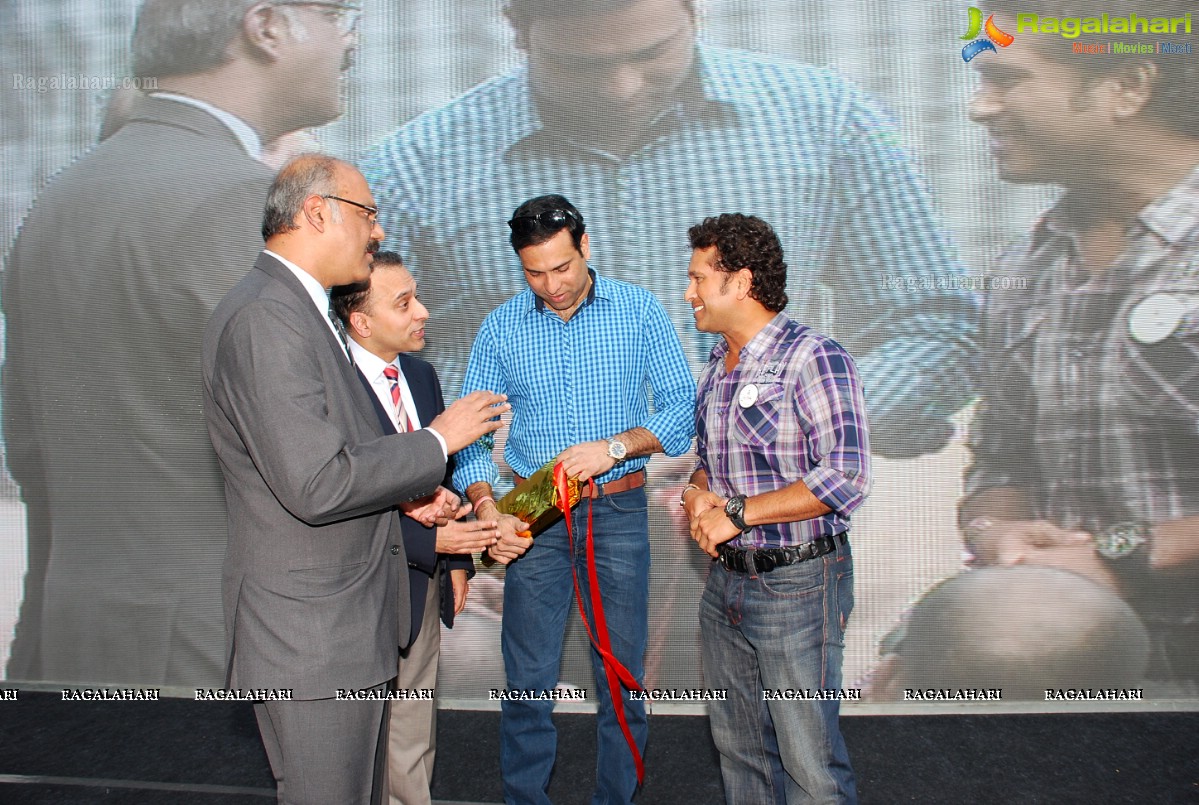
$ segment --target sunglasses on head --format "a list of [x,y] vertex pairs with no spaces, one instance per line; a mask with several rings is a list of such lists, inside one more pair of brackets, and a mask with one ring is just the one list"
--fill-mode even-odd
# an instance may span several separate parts
[[578,215],[572,211],[560,209],[550,209],[534,215],[523,215],[512,218],[508,223],[509,227],[518,235],[527,235],[539,227],[550,230],[557,230],[569,227],[572,220],[577,224],[581,222]]

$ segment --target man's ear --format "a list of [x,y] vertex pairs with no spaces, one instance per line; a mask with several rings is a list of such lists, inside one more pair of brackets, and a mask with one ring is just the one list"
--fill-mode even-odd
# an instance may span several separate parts
[[352,311],[349,316],[349,325],[352,332],[363,338],[369,338],[371,334],[371,329],[369,317],[363,311]]
[[328,202],[318,194],[310,194],[305,200],[302,206],[302,213],[310,225],[318,231],[323,232],[331,219],[331,214]]
[[579,250],[585,261],[589,261],[591,257],[589,242],[589,235],[585,233],[581,236],[580,241]]
[[290,21],[278,8],[266,3],[261,3],[250,8],[243,17],[242,30],[243,44],[255,59],[272,62],[278,59],[281,47],[290,37]]
[[736,274],[737,290],[737,295],[738,299],[744,299],[749,297],[752,289],[753,281],[753,273],[747,268],[743,268],[738,270]]
[[1157,65],[1151,61],[1139,61],[1129,65],[1107,80],[1112,84],[1114,101],[1113,114],[1118,120],[1128,120],[1141,114],[1151,99],[1160,76]]

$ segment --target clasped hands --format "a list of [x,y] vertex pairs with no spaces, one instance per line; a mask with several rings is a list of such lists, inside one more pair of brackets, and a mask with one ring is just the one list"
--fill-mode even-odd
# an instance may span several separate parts
[[725,513],[727,500],[708,490],[695,489],[686,493],[684,500],[684,509],[688,518],[691,537],[703,551],[713,558],[719,557],[718,547],[737,536],[740,532]]

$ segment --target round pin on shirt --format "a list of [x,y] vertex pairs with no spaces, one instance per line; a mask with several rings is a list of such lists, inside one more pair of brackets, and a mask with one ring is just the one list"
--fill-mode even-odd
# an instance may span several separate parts
[[1170,336],[1178,326],[1187,312],[1187,307],[1183,300],[1171,294],[1159,292],[1148,296],[1136,305],[1129,314],[1128,324],[1130,334],[1136,341],[1148,345],[1155,344]]
[[752,407],[757,402],[759,395],[759,391],[756,385],[751,383],[741,388],[738,398],[739,407],[746,408]]

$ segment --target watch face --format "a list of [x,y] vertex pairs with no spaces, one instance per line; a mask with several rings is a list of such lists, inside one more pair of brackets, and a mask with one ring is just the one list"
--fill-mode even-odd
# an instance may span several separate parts
[[738,517],[742,515],[744,508],[744,498],[737,496],[729,499],[726,505],[726,513],[731,516]]
[[1105,529],[1095,536],[1096,550],[1103,556],[1110,559],[1118,559],[1129,555],[1146,542],[1148,529],[1140,523],[1119,523]]
[[627,447],[624,443],[617,439],[610,439],[608,446],[608,455],[616,460],[620,460],[625,458],[627,454]]

